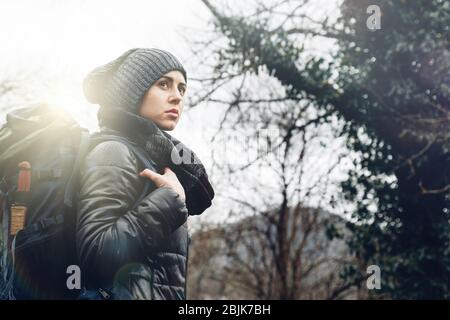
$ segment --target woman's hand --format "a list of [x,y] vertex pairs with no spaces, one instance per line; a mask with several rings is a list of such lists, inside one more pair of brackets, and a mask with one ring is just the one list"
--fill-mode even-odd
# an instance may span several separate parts
[[178,179],[175,173],[167,166],[164,170],[164,174],[159,174],[149,169],[145,169],[138,174],[141,176],[146,177],[150,179],[154,182],[157,187],[168,187],[178,193],[183,202],[186,198],[184,189]]

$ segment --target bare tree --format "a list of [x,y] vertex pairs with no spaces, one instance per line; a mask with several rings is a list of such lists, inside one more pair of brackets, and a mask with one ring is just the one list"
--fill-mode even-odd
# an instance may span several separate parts
[[4,75],[0,80],[0,114],[4,114],[15,108],[25,106],[35,100],[36,92],[33,87],[37,80],[40,69],[29,71],[18,70],[16,74],[10,75]]
[[[213,227],[205,227],[194,235],[190,259],[190,298],[313,299],[335,299],[355,295],[355,284],[343,283],[339,276],[344,264],[352,260],[343,241],[330,241],[327,236],[327,229],[332,226],[344,232],[344,220],[323,208],[331,202],[329,189],[337,184],[332,174],[339,168],[345,149],[339,144],[333,149],[329,139],[336,132],[325,121],[331,115],[327,113],[317,114],[311,108],[313,103],[306,100],[272,98],[280,88],[264,79],[253,79],[257,87],[261,80],[269,98],[256,101],[251,97],[252,90],[241,83],[231,94],[232,101],[216,99],[211,100],[237,110],[231,114],[226,112],[213,139],[215,149],[231,144],[222,154],[236,155],[230,159],[215,158],[215,178],[224,191],[218,193],[219,197],[229,200],[230,208],[228,223]],[[256,156],[247,158],[254,148],[264,148],[252,153]],[[233,139],[237,136],[243,139]]]

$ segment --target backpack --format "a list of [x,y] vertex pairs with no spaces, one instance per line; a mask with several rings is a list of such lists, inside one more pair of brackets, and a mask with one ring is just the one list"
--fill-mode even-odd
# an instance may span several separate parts
[[[78,264],[75,236],[76,226],[76,198],[78,193],[80,166],[88,152],[99,143],[112,139],[120,141],[129,147],[143,167],[154,165],[142,149],[123,138],[115,136],[92,135],[69,116],[52,108],[46,104],[38,104],[33,106],[19,109],[7,114],[6,124],[0,128],[0,221],[1,225],[0,246],[0,299],[77,299],[84,290],[78,285],[69,285],[69,277]],[[149,179],[142,194],[137,201],[135,207],[147,194],[152,186]]]

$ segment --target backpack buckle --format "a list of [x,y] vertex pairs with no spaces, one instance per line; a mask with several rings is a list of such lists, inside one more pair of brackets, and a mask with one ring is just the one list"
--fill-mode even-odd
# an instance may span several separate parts
[[108,300],[111,299],[111,294],[104,289],[102,288],[98,288],[99,293],[100,293],[103,298],[104,299]]

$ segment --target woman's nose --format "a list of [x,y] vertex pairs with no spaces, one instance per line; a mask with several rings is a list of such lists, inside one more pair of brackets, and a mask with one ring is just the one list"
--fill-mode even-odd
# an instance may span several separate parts
[[175,89],[174,91],[173,89],[170,97],[172,103],[176,103],[176,104],[180,103],[183,97],[181,94],[178,89]]

